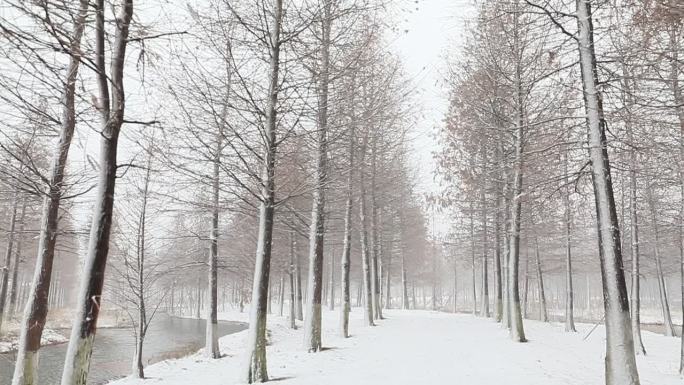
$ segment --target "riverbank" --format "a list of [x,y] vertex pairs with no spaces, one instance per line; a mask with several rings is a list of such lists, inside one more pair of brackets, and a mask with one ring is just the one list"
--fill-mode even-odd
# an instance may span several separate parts
[[[351,317],[351,338],[345,339],[337,335],[338,312],[324,312],[324,352],[309,354],[302,349],[303,329],[290,330],[285,316],[269,315],[269,333],[268,362],[271,379],[278,379],[278,384],[316,385],[380,384],[461,383],[481,385],[506,383],[533,385],[603,385],[605,332],[601,325],[592,332],[593,324],[577,324],[579,333],[565,333],[561,323],[545,323],[526,320],[525,327],[529,342],[523,344],[510,342],[506,330],[490,320],[466,315],[419,311],[387,311],[387,319],[378,322],[378,327],[363,327],[362,312],[355,308]],[[160,362],[146,368],[147,380],[127,378],[111,383],[115,385],[138,385],[156,383],[171,385],[198,383],[205,385],[239,384],[246,336],[245,331],[221,338],[220,343],[223,358],[216,360],[205,359],[200,352],[184,358]],[[644,332],[644,342],[649,355],[637,357],[642,385],[680,385],[682,380],[678,373],[680,339]],[[222,313],[221,318],[245,320],[248,313]]]
[[[0,354],[12,352],[17,350],[19,342],[19,337],[17,331],[13,331],[2,335],[0,338]],[[68,342],[68,338],[59,331],[45,328],[41,338],[41,346],[44,346],[60,344]]]
[[[46,346],[60,344],[68,342],[68,335],[70,334],[72,319],[72,311],[67,309],[54,309],[49,312],[47,322],[41,338],[41,346]],[[6,320],[3,324],[2,334],[0,336],[0,354],[12,352],[17,350],[18,346],[19,333],[21,325],[19,314]],[[122,328],[130,326],[130,322],[122,316],[119,312],[111,310],[102,311],[98,324],[98,328]]]

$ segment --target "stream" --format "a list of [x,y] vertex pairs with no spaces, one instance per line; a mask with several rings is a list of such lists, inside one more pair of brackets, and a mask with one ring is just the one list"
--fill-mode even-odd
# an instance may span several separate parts
[[[165,359],[181,357],[195,352],[204,346],[205,332],[205,320],[201,319],[178,318],[160,314],[152,322],[148,330],[143,351],[143,361],[145,366]],[[91,368],[88,380],[88,384],[102,384],[115,379],[127,376],[131,373],[132,359],[135,351],[134,340],[131,328],[102,328],[97,331],[92,357]],[[42,347],[40,351],[39,371],[39,383],[47,385],[59,384],[67,347],[67,343]],[[0,385],[10,385],[16,356],[15,351],[0,355]],[[249,326],[245,323],[220,321],[218,327],[219,337],[245,330]],[[70,330],[60,330],[61,334],[68,336]]]

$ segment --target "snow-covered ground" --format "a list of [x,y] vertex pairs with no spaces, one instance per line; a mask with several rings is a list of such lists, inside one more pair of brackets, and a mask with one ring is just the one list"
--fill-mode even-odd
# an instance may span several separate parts
[[[302,350],[303,328],[293,331],[286,327],[286,318],[271,315],[269,319],[270,343],[268,350],[269,376],[279,384],[319,385],[410,384],[501,384],[550,385],[573,384],[582,385],[603,384],[604,332],[601,325],[586,338],[593,325],[578,324],[579,333],[564,333],[562,324],[546,324],[535,321],[525,321],[528,343],[514,343],[509,340],[506,331],[493,321],[468,315],[418,311],[386,311],[386,318],[375,327],[362,327],[361,310],[353,309],[351,323],[352,338],[344,339],[337,335],[338,312],[325,312],[323,343],[326,348],[323,352],[312,354]],[[146,369],[147,380],[127,378],[112,383],[118,385],[135,385],[157,383],[172,385],[200,384],[205,385],[240,384],[239,375],[243,360],[242,353],[247,331],[221,338],[222,360],[208,360],[199,353],[185,358],[160,362]],[[682,380],[678,374],[679,339],[644,332],[643,336],[648,355],[638,357],[640,375],[643,385],[681,384]],[[222,319],[245,320],[246,313],[223,313]]]
[[[63,343],[67,342],[69,339],[59,332],[51,329],[44,329],[41,338],[41,346]],[[18,335],[14,332],[2,336],[0,340],[0,353],[5,353],[16,350],[18,346]]]

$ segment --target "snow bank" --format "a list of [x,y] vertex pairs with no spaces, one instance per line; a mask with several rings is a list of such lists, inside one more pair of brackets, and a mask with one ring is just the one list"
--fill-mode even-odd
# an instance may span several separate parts
[[[64,343],[68,341],[68,338],[56,331],[51,329],[44,329],[41,339],[41,346],[50,345]],[[5,353],[16,350],[18,347],[18,335],[14,333],[4,335],[0,341],[0,353]]]
[[[363,327],[361,310],[355,308],[352,314],[350,328],[352,338],[344,339],[337,335],[338,312],[324,312],[323,344],[327,349],[319,353],[306,353],[303,348],[303,327],[293,331],[287,327],[286,317],[269,316],[269,341],[268,354],[269,376],[279,384],[318,385],[342,385],[389,384],[394,385],[451,383],[466,384],[499,385],[503,383],[517,385],[598,385],[603,384],[604,332],[602,325],[590,333],[593,324],[577,324],[579,333],[564,333],[562,324],[547,324],[535,321],[525,321],[526,333],[530,341],[522,344],[509,341],[507,331],[489,319],[476,318],[470,315],[415,311],[387,311],[386,318],[376,327]],[[160,383],[171,385],[197,384],[214,385],[238,384],[246,335],[246,330],[220,339],[221,351],[226,357],[218,360],[208,360],[199,353],[181,359],[165,361],[146,367],[147,380],[128,378],[115,381],[115,385],[134,385]],[[678,369],[679,339],[644,332],[643,336],[648,355],[637,357],[642,385],[682,384]],[[221,313],[222,319],[245,320],[246,313]]]

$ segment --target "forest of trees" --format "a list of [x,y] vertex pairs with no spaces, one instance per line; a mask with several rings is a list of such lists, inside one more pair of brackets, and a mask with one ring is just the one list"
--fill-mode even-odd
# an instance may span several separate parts
[[[512,340],[524,342],[526,338],[522,319],[529,315],[544,321],[563,320],[567,331],[575,331],[575,317],[592,320],[591,302],[603,299],[606,330],[606,384],[639,384],[634,355],[646,353],[640,333],[640,298],[649,297],[648,309],[659,308],[666,335],[674,335],[671,312],[677,288],[667,282],[681,282],[680,271],[684,263],[682,230],[684,214],[684,101],[682,97],[684,9],[679,2],[654,0],[642,1],[552,1],[483,1],[478,8],[478,17],[468,30],[463,56],[450,62],[449,81],[451,93],[449,111],[440,135],[439,171],[444,181],[442,200],[459,219],[452,236],[455,247],[471,249],[472,256],[457,258],[455,268],[473,271],[472,288],[467,300],[478,314],[488,316],[487,302],[494,303],[494,317],[508,326]],[[487,285],[493,286],[493,300],[488,299]],[[586,304],[579,314],[575,309],[578,303]],[[647,294],[641,291],[643,282],[649,285]],[[487,265],[492,265],[495,271],[488,276]],[[550,302],[549,281],[554,285]]]
[[[435,133],[436,191],[426,193],[412,158],[412,136],[421,115],[415,83],[390,45],[393,34],[400,33],[401,11],[382,0],[210,0],[183,2],[137,2],[133,0],[0,0],[0,338],[12,327],[19,340],[12,384],[39,384],[38,363],[44,328],[65,322],[71,329],[61,384],[86,384],[98,322],[130,326],[135,343],[132,375],[145,378],[143,355],[147,330],[157,314],[206,319],[205,356],[220,359],[218,313],[229,309],[250,312],[243,381],[268,382],[267,321],[271,315],[287,316],[291,328],[302,326],[303,350],[314,353],[324,348],[323,310],[339,312],[339,335],[349,337],[351,307],[358,307],[367,326],[375,325],[386,309],[426,309],[489,316],[509,330],[512,341],[526,342],[525,318],[564,322],[565,332],[576,332],[575,322],[604,322],[606,327],[605,384],[639,384],[635,356],[649,352],[641,338],[642,315],[663,323],[666,336],[678,335],[676,316],[684,314],[684,65],[684,7],[679,0],[483,0],[475,2],[476,17],[466,23],[460,53],[447,58],[448,112]],[[415,2],[397,0],[400,9]],[[680,372],[684,375],[684,338]]]

